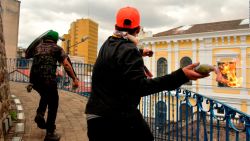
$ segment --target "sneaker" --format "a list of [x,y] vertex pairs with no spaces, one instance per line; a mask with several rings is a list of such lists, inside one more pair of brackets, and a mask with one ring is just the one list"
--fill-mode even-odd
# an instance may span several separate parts
[[47,132],[45,137],[44,141],[59,141],[60,139],[60,135],[58,134],[54,131],[55,132]]
[[46,129],[46,124],[45,120],[43,116],[39,114],[37,114],[35,118],[35,122],[36,122],[38,127],[41,129]]

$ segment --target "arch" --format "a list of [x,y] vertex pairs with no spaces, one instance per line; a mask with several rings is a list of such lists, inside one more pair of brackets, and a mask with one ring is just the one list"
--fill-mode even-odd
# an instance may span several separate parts
[[157,62],[157,77],[159,77],[167,74],[168,72],[168,64],[166,59],[162,57],[158,59]]
[[[186,57],[181,58],[180,63],[180,67],[182,68],[191,64],[192,64],[192,59],[190,57],[184,56]],[[185,84],[186,85],[192,85],[192,81],[190,81]]]
[[156,103],[155,114],[156,114],[155,117],[155,122],[156,128],[157,128],[159,132],[163,132],[165,128],[166,123],[167,111],[167,106],[165,102],[163,101],[159,101]]
[[186,57],[181,58],[180,63],[180,67],[182,68],[188,65],[192,64],[192,59],[190,57],[184,56]]

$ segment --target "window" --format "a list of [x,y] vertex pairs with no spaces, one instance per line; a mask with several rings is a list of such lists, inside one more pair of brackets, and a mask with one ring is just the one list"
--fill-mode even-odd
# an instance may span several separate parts
[[[191,58],[187,57],[183,57],[180,61],[180,67],[182,68],[191,64],[192,64],[192,62]],[[192,85],[192,81],[190,81],[185,84],[186,85]]]
[[156,105],[155,112],[156,113],[155,118],[156,116],[155,120],[156,128],[161,132],[163,132],[165,128],[165,126],[164,126],[166,123],[167,112],[166,109],[167,111],[167,106],[165,102],[163,101],[158,101]]
[[240,85],[238,80],[236,76],[236,62],[219,62],[217,63],[219,70],[224,78],[229,82],[227,83],[222,83],[218,82],[218,87],[236,87]]
[[167,74],[168,72],[167,73],[168,67],[167,60],[164,58],[160,58],[157,62],[157,76],[159,77]]

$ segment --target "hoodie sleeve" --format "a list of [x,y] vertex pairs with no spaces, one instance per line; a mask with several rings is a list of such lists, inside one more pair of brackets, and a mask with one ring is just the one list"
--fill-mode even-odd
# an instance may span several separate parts
[[173,90],[179,87],[183,84],[189,81],[182,70],[183,69],[179,69],[175,71],[170,74],[160,77],[158,77],[151,79],[147,79],[147,78],[144,72],[144,64],[143,59],[137,47],[133,46],[127,47],[128,46],[124,47],[121,53],[119,53],[118,59],[118,63],[122,69],[122,77],[125,83],[128,87],[128,89],[132,90],[137,94],[140,96],[144,96],[148,95],[165,90]]

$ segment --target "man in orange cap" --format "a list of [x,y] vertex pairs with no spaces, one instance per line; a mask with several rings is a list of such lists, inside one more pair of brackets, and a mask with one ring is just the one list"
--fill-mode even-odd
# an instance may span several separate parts
[[115,33],[107,39],[100,49],[99,54],[93,69],[92,82],[92,92],[88,101],[86,108],[89,141],[153,141],[154,139],[149,127],[143,117],[138,108],[141,97],[156,93],[165,90],[174,90],[190,80],[194,80],[209,76],[207,75],[203,75],[198,73],[193,70],[199,63],[189,65],[167,75],[160,77],[149,79],[145,73],[144,64],[142,56],[146,55],[151,56],[152,52],[148,50],[139,50],[136,46],[137,42],[136,37],[140,30],[140,15],[137,9],[132,7],[124,7],[119,10],[116,16]]

